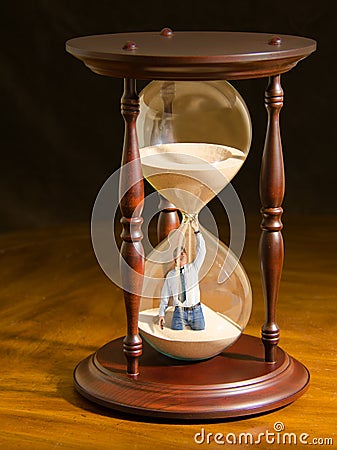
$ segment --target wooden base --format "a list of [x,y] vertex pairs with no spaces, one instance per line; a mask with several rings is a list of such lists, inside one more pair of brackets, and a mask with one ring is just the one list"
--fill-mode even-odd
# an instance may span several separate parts
[[264,363],[264,349],[261,339],[243,334],[239,340],[225,352],[208,360],[196,362],[185,362],[172,359],[157,352],[143,341],[143,355],[140,360],[140,375],[134,379],[125,374],[125,359],[122,349],[122,339],[117,339],[107,344],[79,364],[74,371],[75,385],[80,394],[92,401],[106,407],[129,413],[162,418],[187,419],[228,418],[246,416],[267,412],[291,403],[304,393],[309,383],[309,371],[301,364],[278,347],[276,364]]

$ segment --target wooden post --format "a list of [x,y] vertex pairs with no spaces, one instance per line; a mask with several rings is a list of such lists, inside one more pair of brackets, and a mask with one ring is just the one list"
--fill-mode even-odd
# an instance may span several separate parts
[[165,239],[169,234],[172,231],[178,228],[180,224],[180,219],[176,207],[166,199],[159,194],[160,198],[160,202],[158,207],[160,211],[158,220],[157,225],[157,237],[158,243]]
[[142,353],[142,341],[138,333],[138,319],[140,298],[144,271],[144,254],[141,242],[143,236],[141,230],[142,221],[141,214],[143,208],[144,192],[144,186],[140,161],[136,126],[136,122],[139,111],[139,100],[136,90],[136,81],[132,79],[124,79],[124,93],[121,104],[121,109],[125,124],[125,131],[120,180],[120,207],[122,215],[121,222],[123,226],[122,235],[121,256],[127,264],[121,264],[121,271],[127,319],[127,334],[124,340],[123,349],[127,359],[127,373],[131,376],[137,376],[139,372],[138,367],[138,359]]
[[261,225],[262,232],[259,247],[263,291],[265,300],[266,318],[262,330],[262,339],[265,349],[265,362],[276,362],[276,355],[277,345],[279,341],[280,331],[276,322],[276,307],[284,257],[284,250],[283,239],[281,231],[283,226],[281,220],[283,210],[281,206],[283,200],[285,187],[282,149],[280,133],[279,118],[280,111],[283,105],[283,92],[280,81],[280,75],[270,76],[265,95],[265,104],[268,114],[268,122],[260,176],[260,196],[262,205],[261,212],[263,217]]

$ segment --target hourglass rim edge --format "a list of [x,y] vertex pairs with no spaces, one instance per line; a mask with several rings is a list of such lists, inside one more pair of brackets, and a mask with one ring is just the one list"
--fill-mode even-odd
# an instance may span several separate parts
[[[262,375],[259,380],[255,377],[251,378],[247,377],[247,382],[217,383],[208,382],[212,369],[201,369],[204,364],[213,364],[217,357],[194,363],[187,363],[183,366],[196,366],[198,375],[202,372],[204,382],[192,385],[182,385],[176,384],[172,376],[172,383],[164,383],[147,379],[146,373],[142,372],[147,368],[140,366],[140,376],[131,378],[119,370],[115,372],[108,369],[100,370],[101,364],[96,365],[97,357],[102,350],[108,349],[112,355],[111,350],[116,349],[116,344],[120,348],[121,338],[105,345],[94,354],[79,363],[74,372],[74,381],[76,390],[86,398],[100,405],[132,414],[175,419],[194,419],[243,417],[272,411],[293,402],[305,392],[309,386],[310,376],[308,368],[278,347],[278,353],[281,363],[272,364],[261,361]],[[252,341],[256,348],[262,346],[260,338],[246,335],[242,335],[243,341]],[[166,373],[174,371],[174,366],[165,366]],[[218,376],[225,377],[226,373],[222,372]],[[156,365],[155,359],[151,362]]]

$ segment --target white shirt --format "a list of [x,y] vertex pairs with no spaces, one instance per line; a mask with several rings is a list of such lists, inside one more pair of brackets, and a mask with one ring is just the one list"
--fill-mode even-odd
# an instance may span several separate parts
[[159,316],[164,316],[170,297],[173,297],[173,306],[179,306],[190,307],[200,303],[200,294],[198,274],[201,267],[204,261],[206,253],[206,248],[204,239],[200,231],[196,235],[196,255],[193,261],[183,266],[183,272],[186,290],[186,299],[183,304],[179,299],[179,294],[181,294],[182,289],[180,277],[180,271],[175,268],[167,273],[161,293],[161,301],[159,311]]

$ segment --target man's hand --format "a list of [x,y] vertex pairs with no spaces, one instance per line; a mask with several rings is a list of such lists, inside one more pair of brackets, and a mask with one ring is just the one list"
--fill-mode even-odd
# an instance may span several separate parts
[[195,233],[200,231],[199,229],[199,225],[196,219],[194,219],[191,221],[191,225]]
[[165,320],[164,316],[159,316],[159,325],[162,330],[164,329]]

